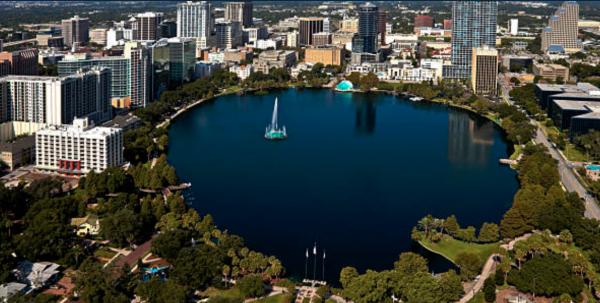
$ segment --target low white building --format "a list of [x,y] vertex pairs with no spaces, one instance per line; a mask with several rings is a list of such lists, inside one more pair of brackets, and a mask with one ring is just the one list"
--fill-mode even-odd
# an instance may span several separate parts
[[73,125],[50,126],[41,130],[36,133],[36,169],[56,172],[69,175],[77,175],[86,174],[91,171],[101,172],[110,167],[123,165],[123,137],[122,130],[117,128],[97,127],[90,125],[87,118],[73,120]]
[[249,64],[247,65],[242,65],[244,66],[236,65],[232,66],[229,68],[229,72],[235,73],[241,80],[245,80],[253,71],[253,66]]
[[218,52],[212,52],[208,53],[208,61],[212,63],[223,63],[225,62],[224,57],[225,53],[222,51]]

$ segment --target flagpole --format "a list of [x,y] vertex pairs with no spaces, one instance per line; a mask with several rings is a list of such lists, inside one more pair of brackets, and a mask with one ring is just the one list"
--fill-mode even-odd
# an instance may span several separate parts
[[309,255],[308,248],[306,248],[305,259],[305,272],[304,279],[305,279],[309,278],[307,276],[307,268]]
[[317,256],[317,247],[316,242],[315,242],[313,250],[314,259],[313,274],[313,281],[317,280],[316,279],[316,274]]
[[322,281],[325,281],[325,265],[326,253],[324,249],[323,253],[322,270]]

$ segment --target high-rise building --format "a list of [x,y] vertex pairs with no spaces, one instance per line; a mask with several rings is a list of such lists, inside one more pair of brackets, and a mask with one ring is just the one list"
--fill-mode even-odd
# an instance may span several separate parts
[[292,32],[290,32],[286,34],[286,45],[287,47],[291,47],[293,48],[298,47],[299,39],[299,33],[296,31]]
[[550,46],[560,46],[566,53],[578,52],[581,48],[581,43],[577,40],[579,13],[579,6],[576,1],[565,1],[559,8],[554,15],[549,18],[548,25],[542,32],[541,37],[541,47],[543,51],[547,51]]
[[358,18],[346,18],[346,17],[340,21],[340,31],[345,32],[357,33],[358,31]]
[[146,12],[135,15],[135,19],[132,23],[133,36],[133,40],[144,41],[155,41],[161,38],[159,34],[160,32],[160,25],[163,20],[163,13],[157,12]]
[[313,46],[323,46],[330,45],[332,42],[332,33],[322,32],[321,33],[317,33],[313,34]]
[[228,21],[238,22],[244,27],[251,27],[253,24],[253,3],[249,0],[244,1],[228,2],[225,5],[225,20]]
[[226,22],[215,23],[216,35],[216,47],[223,49],[230,49],[235,48],[242,45],[243,37],[242,28],[240,22],[234,21],[226,21]]
[[50,124],[55,125],[69,123],[76,117],[88,117],[98,124],[112,118],[112,109],[110,103],[110,82],[111,74],[109,69],[103,68],[93,68],[80,71],[66,77],[36,76],[18,76],[12,75],[0,78],[1,95],[0,106],[5,114],[4,121],[17,121]]
[[510,35],[514,36],[518,35],[518,27],[519,27],[518,23],[518,19],[514,18],[512,19],[510,19],[508,23],[508,31]]
[[64,44],[68,47],[72,47],[74,44],[79,45],[85,45],[89,40],[89,18],[81,18],[77,15],[72,18],[63,20],[61,21],[62,27],[62,34],[64,38]]
[[123,137],[122,130],[118,128],[100,127],[93,127],[86,117],[74,120],[72,125],[53,125],[36,132],[35,144],[36,148],[36,168],[68,175],[79,175],[86,174],[92,171],[101,172],[108,168],[123,165]]
[[152,47],[152,57],[154,69],[154,84],[155,96],[159,96],[161,92],[170,87],[174,87],[183,83],[191,80],[195,68],[196,58],[196,49],[195,40],[191,38],[178,38],[162,39],[156,42]]
[[471,83],[474,93],[480,95],[496,95],[497,87],[498,61],[498,53],[496,49],[488,46],[473,48],[472,52],[471,77]]
[[380,10],[378,13],[378,30],[380,45],[385,45],[385,38],[387,31],[387,13],[386,11]]
[[118,107],[138,108],[145,107],[153,100],[153,68],[152,53],[150,49],[138,42],[130,42],[125,43],[124,54],[125,58],[129,59],[130,67],[131,84],[130,89],[130,104],[124,104]]
[[0,70],[0,76],[9,74],[16,75],[38,75],[38,62],[37,64],[38,57],[38,53],[37,49],[31,48],[30,49],[26,49],[9,52],[0,52],[0,65],[4,66]]
[[90,42],[100,45],[106,45],[107,43],[107,29],[103,28],[96,28],[98,29],[94,29],[90,30],[90,35],[89,33],[90,38]]
[[471,71],[472,49],[486,45],[490,46],[494,46],[496,42],[496,33],[498,5],[496,1],[458,1],[453,2],[452,13],[453,18],[451,65],[444,67],[444,78],[459,79],[466,79],[470,77]]
[[187,1],[188,2],[177,4],[177,37],[188,38],[197,38],[208,39],[212,32],[212,23],[211,6],[208,1],[201,1],[197,2]]
[[75,73],[82,68],[89,68],[94,66],[107,68],[111,70],[111,97],[113,106],[118,107],[128,107],[131,102],[131,90],[132,85],[131,76],[131,66],[130,59],[126,58],[123,56],[109,56],[97,58],[76,58],[67,56],[66,58],[57,63],[58,75],[61,77],[65,77]]
[[420,27],[433,27],[434,23],[433,17],[432,17],[428,15],[418,15],[414,17],[414,26],[415,28]]
[[378,27],[378,15],[379,17],[378,7],[371,3],[367,2],[359,7],[358,11],[359,19],[358,35],[353,40],[352,52],[363,53],[376,53],[378,50],[378,40],[377,40],[379,28]]
[[169,38],[176,37],[177,35],[177,23],[176,21],[168,20],[163,20],[163,21],[159,26],[160,31],[159,32],[159,36],[162,38]]
[[313,45],[313,33],[323,32],[323,18],[317,17],[311,17],[309,18],[299,18],[299,37],[298,41],[300,45]]
[[331,22],[330,18],[327,17],[323,19],[323,32],[330,33],[332,32],[331,23]]
[[325,48],[306,48],[305,53],[304,61],[307,63],[321,63],[324,65],[337,65],[341,66],[344,61],[344,49],[336,47],[329,47]]

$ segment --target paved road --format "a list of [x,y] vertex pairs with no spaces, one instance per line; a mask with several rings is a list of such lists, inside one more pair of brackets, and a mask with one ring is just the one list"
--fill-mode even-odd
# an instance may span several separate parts
[[538,126],[537,133],[535,139],[536,143],[545,145],[548,149],[553,158],[557,159],[560,178],[563,185],[568,192],[575,192],[585,200],[585,216],[589,218],[600,220],[600,208],[594,198],[587,194],[586,190],[576,177],[572,169],[568,166],[567,162],[550,143],[545,135]]
[[490,275],[493,272],[495,272],[496,263],[494,258],[500,256],[497,254],[492,254],[488,259],[483,267],[482,272],[479,277],[475,284],[457,303],[466,303],[472,299],[476,293],[478,293],[482,288],[485,281]]

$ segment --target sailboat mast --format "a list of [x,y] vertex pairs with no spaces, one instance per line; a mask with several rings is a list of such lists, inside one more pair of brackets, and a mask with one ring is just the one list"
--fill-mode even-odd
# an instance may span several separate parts
[[278,105],[278,100],[276,97],[274,108],[272,117],[272,121],[271,125],[272,129],[277,129],[277,123]]

